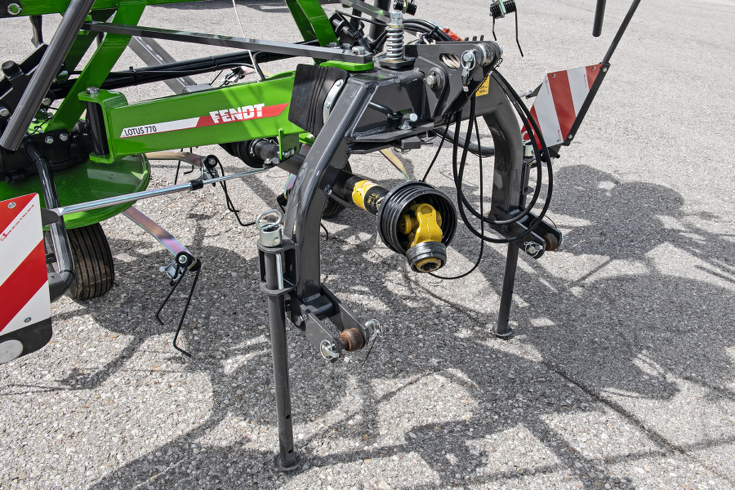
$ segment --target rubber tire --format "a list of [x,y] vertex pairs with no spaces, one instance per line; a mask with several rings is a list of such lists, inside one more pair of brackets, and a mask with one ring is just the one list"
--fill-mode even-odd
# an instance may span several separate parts
[[100,224],[96,223],[92,225],[67,231],[71,248],[74,267],[74,278],[66,294],[76,301],[85,301],[101,296],[110,290],[114,281],[114,267],[112,255],[107,238]]
[[[345,208],[344,206],[333,199],[332,198],[328,198],[323,211],[322,215],[322,219],[327,219],[335,217],[341,213]],[[348,161],[344,168],[344,170],[351,173],[351,167]]]

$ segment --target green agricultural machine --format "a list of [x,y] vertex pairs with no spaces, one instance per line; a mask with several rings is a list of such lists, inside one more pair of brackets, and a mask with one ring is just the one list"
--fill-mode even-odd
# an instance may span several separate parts
[[[342,0],[350,12],[338,10],[328,17],[318,0],[285,0],[304,40],[296,44],[138,26],[145,7],[181,0],[0,0],[0,17],[29,16],[36,49],[22,61],[4,61],[0,83],[0,295],[0,362],[8,362],[41,348],[52,336],[50,303],[66,292],[79,301],[102,295],[113,285],[113,258],[99,222],[122,213],[156,237],[174,256],[167,269],[173,291],[187,273],[195,273],[190,298],[202,263],[166,231],[134,207],[135,201],[246,177],[278,166],[294,176],[280,200],[286,211],[267,210],[257,218],[261,289],[268,298],[280,445],[275,465],[286,472],[298,468],[300,459],[293,445],[285,322],[288,317],[324,359],[334,362],[346,351],[361,350],[381,334],[377,321],[362,321],[321,282],[319,230],[322,218],[350,207],[374,215],[379,236],[388,248],[405,257],[412,272],[434,274],[447,263],[447,253],[460,219],[481,241],[509,245],[498,319],[494,332],[501,339],[511,334],[508,324],[517,261],[520,250],[536,260],[561,246],[562,233],[544,219],[553,193],[552,159],[571,142],[609,67],[609,60],[640,1],[634,2],[604,61],[593,66],[551,74],[539,88],[523,95],[537,100],[532,109],[496,69],[504,55],[499,43],[481,38],[463,38],[433,22],[417,19],[415,0]],[[409,180],[391,189],[350,172],[350,156],[382,151],[400,170],[401,166],[389,151],[417,149],[438,142],[452,147],[452,172],[457,195],[450,197],[422,180]],[[200,176],[188,182],[149,190],[151,159],[183,160],[201,169]],[[462,187],[469,153],[475,155],[493,181],[492,196],[481,196],[476,209]],[[156,39],[234,48],[232,53],[176,62],[156,43]],[[252,168],[227,176],[216,156],[185,153],[176,149],[217,144]],[[175,91],[170,96],[130,103],[119,89],[164,81]],[[191,76],[225,69],[235,82],[248,70],[258,74],[257,80],[214,87],[193,84]],[[273,61],[299,57],[314,60],[287,72],[266,75],[262,67]],[[149,66],[117,72],[111,70],[129,45]],[[50,43],[42,42],[42,15],[64,14]],[[492,22],[517,10],[514,0],[489,4]],[[493,143],[481,141],[477,119],[483,119]],[[599,35],[605,0],[598,0],[595,30]],[[415,42],[405,43],[406,32],[416,36]],[[185,309],[173,341],[175,346]]]

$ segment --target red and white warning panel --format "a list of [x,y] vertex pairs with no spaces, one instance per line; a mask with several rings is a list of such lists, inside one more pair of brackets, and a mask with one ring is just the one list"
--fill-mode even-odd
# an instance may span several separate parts
[[[531,110],[531,115],[537,123],[548,147],[563,143],[567,138],[571,129],[594,82],[602,68],[601,64],[546,74]],[[523,132],[523,140],[530,140],[524,127]]]
[[50,328],[51,306],[42,225],[40,201],[37,194],[31,194],[0,202],[0,286],[0,363],[9,361],[31,350],[35,350],[45,344],[48,340],[39,346],[39,335],[50,338]]

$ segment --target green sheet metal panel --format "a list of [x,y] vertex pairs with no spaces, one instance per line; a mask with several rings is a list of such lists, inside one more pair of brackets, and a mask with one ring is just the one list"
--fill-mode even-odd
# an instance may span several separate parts
[[186,147],[225,143],[259,138],[302,133],[302,129],[287,120],[294,80],[293,72],[289,72],[264,81],[245,83],[187,94],[156,99],[128,105],[123,95],[101,89],[98,95],[79,94],[80,100],[99,103],[103,108],[110,149],[110,154],[106,156],[95,155],[91,158],[99,161],[112,160],[119,156]]
[[[60,203],[62,206],[80,203],[146,190],[150,180],[150,168],[148,160],[142,155],[123,156],[111,164],[92,162],[78,164],[65,170],[53,172]],[[103,221],[122,212],[134,204],[133,202],[64,216],[64,220],[68,229],[79,228]],[[33,175],[16,184],[0,183],[0,201],[32,193],[39,194],[42,206],[46,207],[38,177]]]
[[[64,13],[68,7],[70,0],[15,0],[13,3],[20,5],[21,9],[20,13],[13,15],[4,9],[0,9],[0,18],[8,17]],[[115,9],[125,0],[97,0],[93,6],[93,10]],[[202,0],[146,0],[147,5],[151,5],[197,1]]]

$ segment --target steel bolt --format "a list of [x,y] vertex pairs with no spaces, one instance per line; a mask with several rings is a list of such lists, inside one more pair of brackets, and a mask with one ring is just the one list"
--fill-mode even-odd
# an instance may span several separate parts
[[61,133],[59,136],[60,141],[65,142],[69,139],[69,135],[66,133]]
[[7,8],[7,12],[12,16],[16,16],[22,12],[22,8],[19,4],[15,3],[10,3]]
[[437,82],[437,78],[433,75],[429,75],[425,80],[427,85],[430,87],[434,87],[435,86]]
[[45,106],[49,106],[51,104],[52,100],[49,98],[47,97],[42,99],[42,105]]
[[51,145],[49,144],[53,144],[54,140],[55,139],[51,136],[46,136],[44,140],[45,143]]
[[86,89],[86,93],[91,96],[97,96],[99,93],[99,88],[95,87],[90,87]]
[[3,117],[8,117],[12,114],[11,113],[8,109],[4,107],[0,107],[0,116]]
[[474,58],[474,53],[470,51],[465,51],[463,54],[463,61],[467,62],[471,62]]
[[412,122],[417,122],[418,120],[418,115],[415,113],[411,113],[410,115],[409,113],[408,119]]
[[185,255],[181,255],[178,259],[179,264],[183,265],[186,264],[188,260],[186,256]]
[[8,208],[10,209],[14,209],[16,207],[16,203],[15,202],[11,202],[8,204]]
[[366,53],[366,49],[362,46],[356,46],[352,47],[352,53],[355,55],[365,55]]
[[26,323],[30,323],[32,319],[31,317],[28,317],[24,319],[25,324]]

